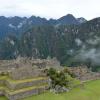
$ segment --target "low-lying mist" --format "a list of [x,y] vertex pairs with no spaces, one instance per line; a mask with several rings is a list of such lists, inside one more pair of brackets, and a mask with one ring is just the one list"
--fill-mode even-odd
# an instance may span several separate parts
[[80,50],[78,54],[75,56],[75,60],[79,61],[88,62],[89,62],[93,65],[100,65],[100,49],[90,48],[92,49],[86,49],[88,50],[84,49]]

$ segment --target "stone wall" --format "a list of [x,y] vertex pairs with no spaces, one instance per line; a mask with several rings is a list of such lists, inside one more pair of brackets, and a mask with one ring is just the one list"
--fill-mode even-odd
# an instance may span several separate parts
[[3,80],[0,80],[0,85],[5,85],[5,80],[1,79]]
[[[36,80],[37,79],[33,79],[33,81],[28,81],[28,79],[25,83],[24,81],[25,81],[24,79],[21,83],[18,79],[17,81],[13,83],[13,80],[11,80],[7,79],[9,78],[0,80],[0,84],[1,82],[0,86],[1,86],[3,87],[0,87],[0,95],[4,95],[10,100],[17,100],[18,98],[18,100],[25,97],[37,94],[42,93],[47,90],[49,85],[48,84],[48,78],[46,77],[42,77],[44,78],[39,78]],[[3,86],[2,85],[3,83]]]
[[68,68],[70,72],[74,74],[76,77],[78,79],[82,81],[93,80],[100,79],[100,73],[90,71],[92,70],[86,67],[88,66],[80,66],[78,67],[70,67]]
[[46,87],[42,87],[34,89],[27,91],[22,92],[14,94],[12,94],[6,93],[6,97],[7,96],[9,100],[17,100],[30,96],[39,94],[45,92],[48,87],[49,86],[44,86]]
[[50,68],[51,67],[59,68],[60,67],[61,69],[60,63],[56,58],[50,59],[51,58],[45,59],[33,59],[31,60],[27,58],[19,58],[21,59],[11,60],[0,60],[0,71],[4,71],[8,72],[14,69],[16,69],[28,67],[29,68],[30,67],[34,67],[40,69],[44,69],[48,67]]
[[[48,88],[49,84],[48,77],[47,78],[45,71],[44,73],[44,69],[54,67],[60,69],[60,64],[57,60],[57,59],[53,58],[55,59],[42,59],[44,60],[38,59],[33,59],[33,60],[21,58],[21,59],[14,60],[10,60],[0,61],[0,75],[1,75],[0,84],[1,88],[2,86],[4,87],[0,89],[0,95],[5,95],[10,100],[15,100],[19,99],[36,94],[42,93],[43,92]],[[6,75],[8,76],[5,78],[1,78],[2,77]],[[30,80],[32,81],[27,81]],[[41,77],[43,78],[40,78]],[[34,80],[31,80],[32,79]]]
[[39,77],[46,76],[45,72],[44,74],[43,71],[44,70],[37,69],[33,69],[28,67],[27,69],[27,67],[25,68],[16,69],[9,73],[9,77],[10,77],[15,80],[27,79],[28,78]]
[[6,81],[5,83],[8,88],[12,90],[16,90],[29,87],[34,86],[40,86],[42,84],[43,85],[48,84],[48,78],[44,78],[43,80],[41,77],[41,79],[30,81],[22,82],[16,83],[18,82],[14,83],[10,83],[12,82]]
[[0,96],[4,96],[4,91],[2,90],[0,90]]

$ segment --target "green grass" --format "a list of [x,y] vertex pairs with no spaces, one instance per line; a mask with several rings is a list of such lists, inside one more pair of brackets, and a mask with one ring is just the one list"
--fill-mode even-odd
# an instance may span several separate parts
[[8,100],[6,97],[2,96],[1,95],[0,100]]
[[48,77],[39,77],[26,79],[20,80],[14,80],[10,78],[11,77],[4,75],[6,76],[0,76],[0,80],[5,80],[9,82],[10,84],[10,82],[14,84],[18,84],[22,83],[35,81],[48,79]]
[[49,92],[44,94],[39,95],[30,97],[23,100],[100,100],[100,80],[95,80],[97,81],[92,81],[85,83],[84,87],[78,88],[76,88],[67,93],[59,94],[54,94]]
[[5,80],[8,80],[6,81],[13,83],[14,84],[18,84],[22,83],[35,81],[49,79],[46,77],[37,77],[35,78],[28,79],[18,80],[13,80],[9,78]]
[[[66,93],[60,94],[56,94],[48,92],[40,95],[29,97],[22,100],[100,100],[100,80],[96,80],[94,81],[90,81],[86,83],[85,84],[83,87],[80,87],[72,89],[71,91]],[[1,96],[0,100],[8,100],[6,98],[2,97]]]

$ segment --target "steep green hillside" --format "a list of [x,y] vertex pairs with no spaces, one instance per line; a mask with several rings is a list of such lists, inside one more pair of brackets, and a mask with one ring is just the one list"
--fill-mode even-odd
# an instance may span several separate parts
[[[97,18],[87,22],[80,25],[55,25],[57,26],[49,25],[45,25],[35,26],[31,28],[24,33],[22,34],[21,38],[17,38],[17,36],[10,36],[5,38],[0,44],[0,59],[13,59],[18,57],[19,56],[28,57],[33,58],[31,57],[38,58],[47,58],[48,56],[53,57],[57,57],[57,58],[61,63],[61,64],[69,66],[74,66],[82,64],[85,64],[89,66],[90,67],[91,65],[93,69],[94,68],[94,70],[99,69],[98,67],[100,64],[100,60],[99,62],[100,56],[100,18]],[[95,66],[95,68],[93,67]]]

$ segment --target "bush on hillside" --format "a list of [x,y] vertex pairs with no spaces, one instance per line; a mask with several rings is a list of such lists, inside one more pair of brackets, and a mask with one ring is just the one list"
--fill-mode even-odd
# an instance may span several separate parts
[[47,74],[50,78],[51,79],[50,84],[50,88],[54,89],[56,92],[57,93],[59,93],[63,91],[65,92],[65,90],[68,91],[68,89],[73,87],[78,84],[76,82],[75,80],[72,76],[74,75],[70,73],[69,72],[67,69],[65,69],[61,71],[57,71],[56,69],[52,68],[50,68],[47,72]]

